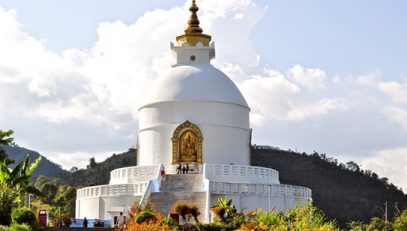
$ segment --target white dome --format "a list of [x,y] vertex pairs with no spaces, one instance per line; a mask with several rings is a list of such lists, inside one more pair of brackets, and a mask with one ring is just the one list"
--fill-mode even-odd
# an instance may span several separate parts
[[169,101],[214,101],[219,102],[232,103],[247,107],[249,106],[241,93],[236,86],[225,74],[208,63],[202,63],[200,64],[175,66],[164,76],[157,80],[156,84],[147,100],[146,104]]

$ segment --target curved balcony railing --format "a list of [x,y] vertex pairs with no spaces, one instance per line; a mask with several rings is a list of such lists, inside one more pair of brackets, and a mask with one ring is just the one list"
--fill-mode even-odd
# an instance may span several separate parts
[[275,184],[279,184],[279,174],[276,170],[269,168],[241,165],[230,165],[210,164],[204,163],[204,176],[211,181],[225,182],[240,183],[242,182],[247,183]]
[[155,178],[159,167],[160,166],[157,165],[153,166],[135,166],[116,169],[110,172],[110,180],[109,184],[111,185],[116,184],[132,184],[137,183],[141,181],[148,181],[151,179]]
[[265,184],[236,183],[212,182],[210,182],[209,189],[211,193],[216,194],[243,194],[250,195],[273,196],[282,196],[299,198],[310,199],[312,195],[311,189],[305,187],[289,185],[279,184],[273,184],[269,185]]
[[109,196],[120,196],[125,195],[142,196],[149,181],[143,181],[145,182],[140,182],[136,184],[124,184],[108,185],[104,185],[87,187],[80,189],[77,190],[77,199],[81,199],[98,197]]

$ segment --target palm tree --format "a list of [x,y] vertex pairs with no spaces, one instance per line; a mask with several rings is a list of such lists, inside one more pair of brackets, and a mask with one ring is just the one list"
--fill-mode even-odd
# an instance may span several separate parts
[[29,180],[33,171],[38,167],[42,159],[42,156],[39,156],[35,161],[31,163],[28,155],[26,155],[23,161],[22,161],[13,169],[8,168],[6,162],[0,162],[0,182],[7,185],[12,188],[17,192],[18,196],[17,201],[22,202],[26,194],[27,193],[39,196],[43,196],[43,194],[36,188],[30,185],[30,181]]

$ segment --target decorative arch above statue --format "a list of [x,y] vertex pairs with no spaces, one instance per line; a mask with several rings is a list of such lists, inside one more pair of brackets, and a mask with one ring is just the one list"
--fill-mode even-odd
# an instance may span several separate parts
[[173,164],[180,163],[202,163],[202,143],[203,139],[202,134],[199,128],[194,124],[188,121],[186,121],[180,125],[176,128],[171,139],[172,141],[172,154],[173,152],[172,161]]

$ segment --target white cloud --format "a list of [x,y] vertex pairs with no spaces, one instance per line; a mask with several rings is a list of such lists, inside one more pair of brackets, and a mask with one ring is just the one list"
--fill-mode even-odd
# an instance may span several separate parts
[[226,61],[223,65],[219,67],[227,76],[235,82],[238,83],[240,83],[245,80],[250,78],[250,77],[241,66],[227,62]]
[[361,162],[363,169],[369,169],[377,173],[381,177],[387,177],[391,183],[403,188],[405,192],[407,188],[407,180],[406,176],[407,170],[407,147],[400,147],[402,148],[389,149],[378,152],[366,159]]
[[288,112],[288,118],[292,120],[302,120],[308,118],[312,118],[324,116],[335,110],[342,110],[347,108],[346,103],[344,100],[340,99],[322,99],[312,102],[308,102],[301,104],[297,105],[293,105],[292,109]]
[[284,119],[286,115],[286,112],[290,110],[290,104],[291,100],[300,90],[300,88],[286,79],[281,73],[273,70],[268,70],[265,76],[252,76],[251,78],[244,81],[238,85],[251,108],[251,116],[252,114],[251,122],[255,124],[264,124],[269,118],[279,118]]
[[[252,110],[251,117],[251,122],[258,126],[267,124],[271,119],[286,120],[302,120],[324,116],[335,110],[342,110],[346,108],[346,102],[340,99],[332,98],[309,99],[310,92],[301,91],[301,84],[298,85],[294,82],[289,81],[294,76],[299,77],[300,75],[305,78],[312,79],[324,79],[325,74],[322,70],[312,69],[305,69],[297,65],[289,70],[297,69],[296,73],[289,77],[284,76],[282,73],[272,69],[266,69],[263,76],[254,75],[247,79],[248,75],[238,68],[226,68],[226,72],[232,73],[233,79],[239,79],[234,75],[240,75],[245,76],[238,85],[246,98]],[[314,85],[308,85],[303,87],[309,87]],[[233,72],[229,69],[238,70]],[[321,87],[323,85],[317,84],[317,85]],[[305,71],[309,74],[304,74]]]
[[[182,33],[188,18],[187,4],[183,7],[177,7],[167,10],[154,10],[146,13],[129,26],[121,21],[100,23],[97,29],[98,37],[92,47],[86,50],[69,49],[59,53],[47,49],[45,41],[37,39],[24,31],[23,27],[17,20],[15,11],[6,11],[0,7],[0,84],[0,127],[15,129],[17,142],[45,154],[58,153],[98,153],[108,150],[126,149],[133,144],[137,121],[137,111],[154,80],[173,64],[168,42],[174,41],[176,36]],[[222,2],[202,1],[200,16],[202,26],[208,34],[216,34],[213,39],[224,47],[219,57],[231,57],[230,61],[235,65],[241,63],[254,65],[258,62],[257,55],[249,38],[252,27],[264,14],[265,7],[252,4],[252,1],[228,1]],[[240,20],[241,24],[235,24],[230,20]],[[223,36],[226,26],[228,31],[228,36]],[[229,36],[233,37],[234,44],[230,44]],[[228,16],[236,15],[235,19]],[[242,36],[242,27],[245,31]],[[237,53],[236,46],[240,47]]]
[[380,82],[378,85],[379,89],[384,92],[388,94],[392,99],[395,102],[401,104],[407,104],[407,82],[403,83],[400,83],[395,81],[392,81],[388,82]]
[[268,7],[257,4],[252,0],[241,0],[219,1],[206,0],[199,2],[201,16],[200,17],[201,22],[204,33],[208,33],[212,35],[217,47],[222,47],[216,51],[217,60],[215,60],[215,64],[225,61],[244,67],[258,67],[260,58],[254,47],[254,44],[251,37],[251,33],[255,26],[264,16],[267,11]]
[[84,168],[86,168],[89,163],[90,158],[94,157],[96,162],[101,162],[112,155],[114,153],[121,153],[125,150],[122,150],[118,152],[114,151],[110,151],[98,153],[77,152],[65,153],[54,153],[48,157],[52,162],[60,164],[64,169],[68,170],[73,167]]
[[336,75],[332,78],[332,82],[335,84],[337,84],[341,83],[342,80],[340,76]]
[[305,87],[311,90],[319,90],[324,88],[324,81],[326,77],[325,71],[322,70],[317,68],[305,68],[300,65],[296,65],[294,66],[288,70],[287,75],[288,79],[289,79],[295,83],[299,84],[300,86]]
[[376,86],[378,82],[381,78],[382,74],[380,70],[369,71],[368,73],[356,76],[354,80],[358,85],[365,87],[369,87]]
[[389,106],[384,109],[384,113],[393,121],[399,124],[400,125],[407,131],[407,110],[399,107],[393,106]]

